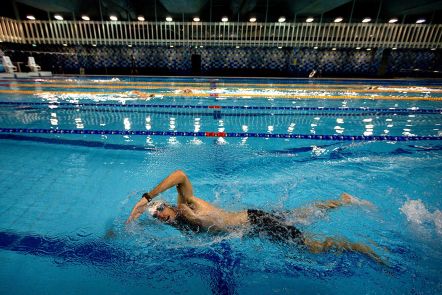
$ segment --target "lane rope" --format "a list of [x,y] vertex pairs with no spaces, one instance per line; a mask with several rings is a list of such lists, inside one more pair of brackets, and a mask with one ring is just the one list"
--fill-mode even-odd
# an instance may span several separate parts
[[122,130],[84,130],[62,129],[41,129],[37,128],[33,129],[27,128],[0,128],[0,133],[17,133],[40,134],[57,134],[92,135],[124,135],[147,136],[158,136],[207,137],[254,138],[272,138],[295,139],[325,140],[344,141],[407,141],[442,140],[442,136],[374,136],[352,135],[327,135],[305,134],[282,134],[260,133],[250,133],[210,132],[191,132],[169,131],[152,131]]

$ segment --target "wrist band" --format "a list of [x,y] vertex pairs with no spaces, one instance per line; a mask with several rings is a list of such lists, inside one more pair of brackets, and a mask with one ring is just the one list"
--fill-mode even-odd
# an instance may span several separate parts
[[149,193],[145,193],[141,196],[144,198],[146,198],[147,201],[150,202],[152,198]]

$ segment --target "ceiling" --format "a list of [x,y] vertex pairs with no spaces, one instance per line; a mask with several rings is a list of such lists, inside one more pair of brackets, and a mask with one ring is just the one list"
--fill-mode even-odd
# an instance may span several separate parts
[[17,19],[26,19],[26,15],[31,14],[41,20],[53,19],[54,14],[61,14],[65,20],[80,19],[81,15],[87,15],[93,20],[108,20],[111,14],[116,15],[119,20],[136,20],[139,15],[145,16],[146,21],[164,21],[166,16],[171,16],[176,21],[191,21],[193,17],[197,16],[203,21],[219,22],[222,16],[227,16],[232,21],[248,21],[250,17],[255,16],[258,22],[276,22],[282,15],[290,22],[304,22],[306,17],[314,17],[316,22],[329,22],[339,16],[344,18],[344,22],[359,22],[365,17],[371,17],[373,22],[384,22],[393,17],[398,18],[401,23],[413,23],[419,18],[425,18],[427,23],[442,23],[442,0],[288,0],[136,0],[2,0],[1,16]]

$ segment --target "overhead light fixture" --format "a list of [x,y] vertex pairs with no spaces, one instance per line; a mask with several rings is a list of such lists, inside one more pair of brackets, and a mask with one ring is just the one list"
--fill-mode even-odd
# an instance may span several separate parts
[[35,20],[36,18],[32,15],[28,15],[25,17],[29,20]]
[[54,18],[57,20],[63,21],[61,20],[63,20],[63,17],[61,15],[57,14],[53,16],[55,17]]
[[420,24],[426,22],[426,20],[422,18],[423,19],[419,19],[415,22],[418,24]]
[[131,49],[132,45],[133,44],[128,44],[128,48],[129,46]]
[[166,21],[168,22],[172,22],[173,21],[172,17],[168,16],[167,18],[166,16]]
[[356,50],[360,50],[362,48],[360,47],[356,47]]
[[172,45],[170,45],[170,48],[174,48],[174,46]]
[[32,44],[33,48],[34,47],[38,46],[36,44]]
[[282,16],[278,19],[279,24],[280,23],[282,23],[286,21],[286,18]]
[[138,21],[142,21],[140,22],[145,21],[145,18],[143,16],[138,16],[137,20],[138,18]]
[[239,46],[234,47],[237,49],[238,49],[241,47]]
[[397,48],[395,47],[393,47],[392,50],[397,50]]
[[205,46],[201,45],[198,47],[202,48]]
[[314,18],[312,17],[308,17],[306,20],[307,23],[310,23],[314,21]]
[[318,46],[317,46],[312,47],[316,50],[317,48],[318,50]]
[[278,46],[278,49],[282,49],[282,46]]
[[396,18],[392,18],[387,22],[390,23],[394,23],[398,22],[398,19]]
[[332,51],[336,51],[336,48],[332,48]]
[[195,22],[200,22],[200,18],[198,17],[194,17],[193,20]]
[[368,48],[365,50],[370,51],[371,51],[371,48]]
[[343,20],[343,18],[342,17],[338,17],[333,21],[336,23],[342,22]]
[[118,21],[118,20],[117,16],[113,15],[111,15],[110,18],[111,21]]
[[437,49],[435,48],[431,48],[432,51],[435,51]]
[[84,15],[81,16],[82,20],[87,21],[91,20],[90,19],[88,16]]
[[63,45],[64,47],[69,46],[65,43],[63,43]]
[[228,18],[226,17],[222,17],[221,21],[224,22],[228,22]]
[[94,47],[98,46],[96,44],[92,44],[93,48]]
[[252,17],[248,20],[253,23],[256,22],[257,18],[256,20],[256,17]]
[[363,19],[362,22],[362,23],[366,23],[371,22],[371,18],[367,17]]

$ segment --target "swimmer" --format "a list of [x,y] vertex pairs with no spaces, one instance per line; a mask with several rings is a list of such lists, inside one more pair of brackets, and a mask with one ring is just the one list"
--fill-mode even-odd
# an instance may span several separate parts
[[[180,228],[186,225],[197,230],[204,230],[208,232],[227,232],[245,228],[253,235],[263,234],[276,241],[293,243],[305,247],[313,253],[319,253],[331,250],[344,251],[355,251],[366,255],[378,262],[382,262],[379,256],[367,245],[329,238],[324,241],[313,240],[308,237],[297,228],[284,222],[281,217],[256,209],[252,209],[235,212],[231,212],[218,208],[194,195],[192,185],[188,177],[183,171],[177,170],[167,177],[151,191],[144,194],[134,207],[126,223],[129,223],[139,218],[141,214],[147,210],[149,214],[167,224]],[[313,204],[320,209],[334,209],[344,205],[362,205],[373,206],[369,201],[360,200],[344,192],[338,200],[331,200]],[[175,186],[178,192],[177,201],[177,206],[170,205],[162,201],[152,201],[155,196]]]
[[189,94],[193,93],[193,90],[189,88],[184,88],[186,89],[181,89],[176,91],[176,93],[180,93]]
[[155,94],[151,94],[135,90],[134,91],[130,91],[126,94],[130,95],[134,95],[137,96],[141,98],[152,98],[156,95]]

